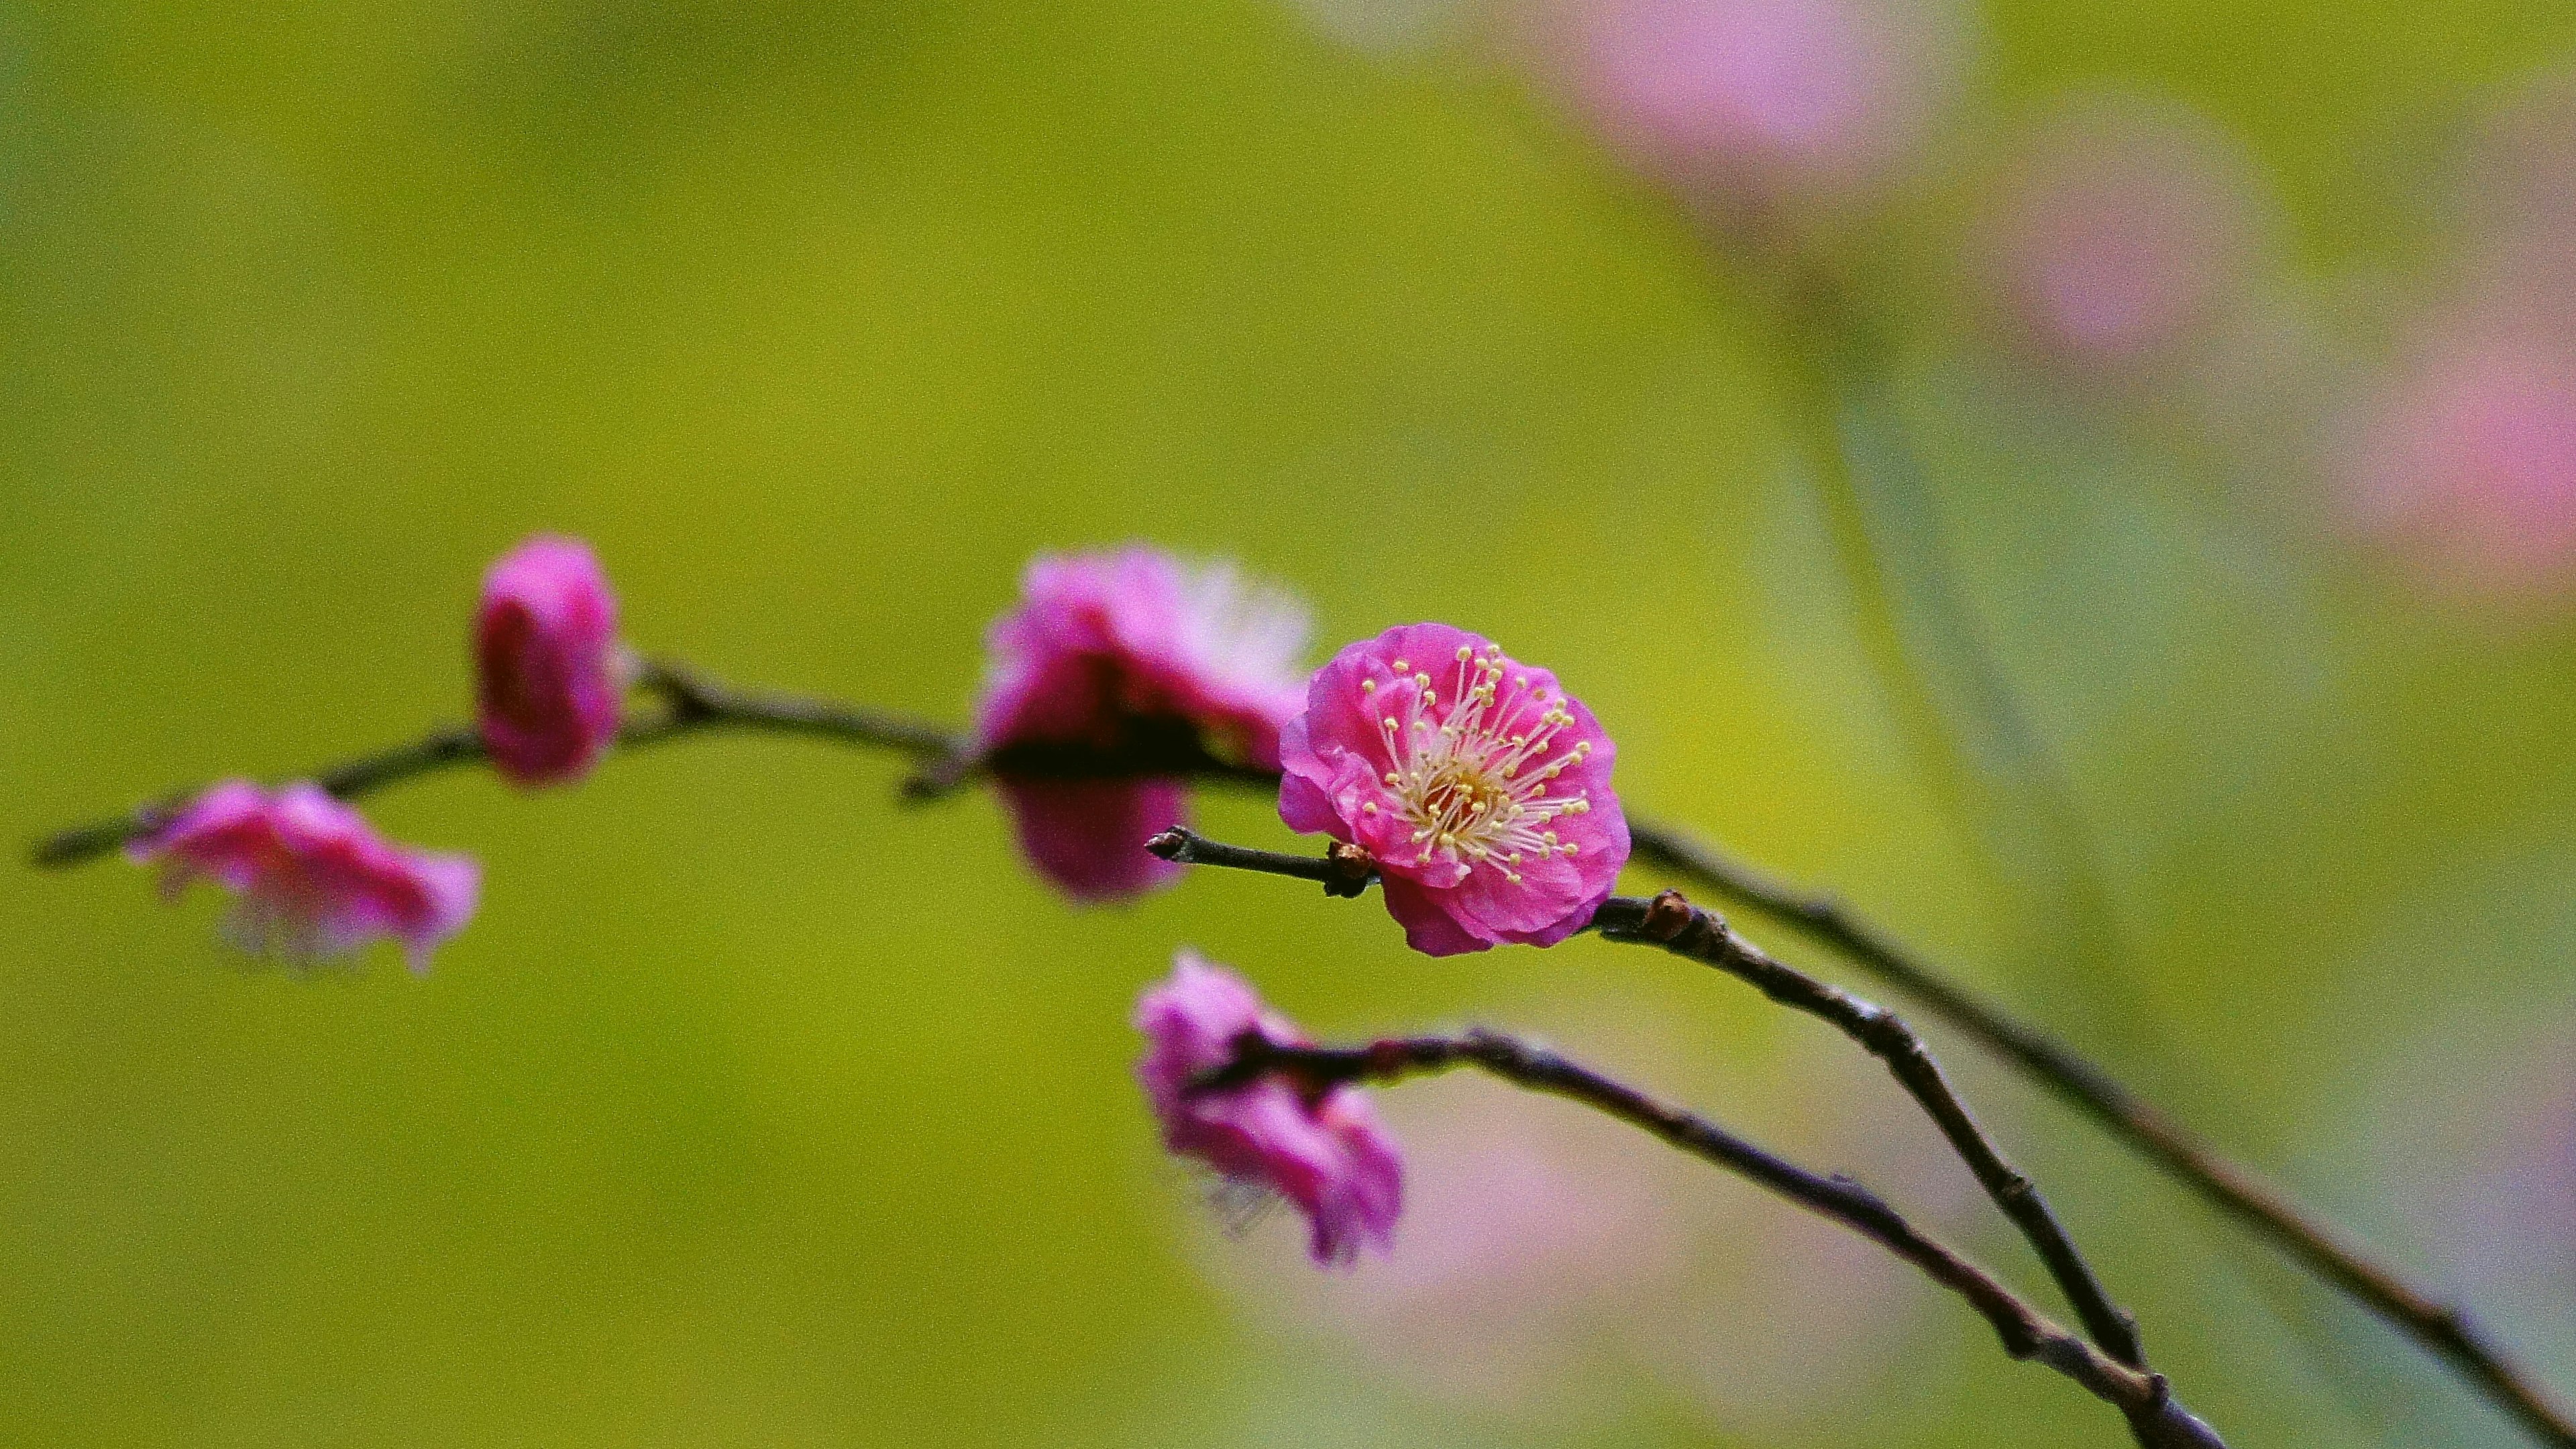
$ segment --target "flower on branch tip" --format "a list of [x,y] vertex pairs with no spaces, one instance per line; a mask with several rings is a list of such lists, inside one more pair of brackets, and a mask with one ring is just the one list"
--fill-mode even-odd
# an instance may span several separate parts
[[1593,715],[1545,670],[1519,664],[1482,637],[1442,624],[1416,624],[1346,647],[1313,676],[1305,712],[1284,732],[1280,815],[1296,831],[1322,832],[1365,850],[1376,861],[1388,906],[1415,948],[1436,956],[1481,950],[1500,943],[1551,945],[1582,929],[1611,891],[1630,850],[1629,832],[1610,781],[1615,748]]
[[1273,1194],[1296,1207],[1310,1223],[1309,1253],[1318,1264],[1341,1267],[1354,1261],[1362,1248],[1388,1252],[1403,1199],[1400,1151],[1362,1090],[1340,1083],[1320,1089],[1273,1073],[1214,1088],[1206,1079],[1234,1062],[1247,1035],[1281,1047],[1308,1045],[1296,1028],[1266,1007],[1248,983],[1186,949],[1177,954],[1173,974],[1141,997],[1135,1020],[1148,1045],[1136,1069],[1169,1151],[1205,1162],[1231,1187]]
[[174,896],[195,880],[210,879],[239,898],[225,926],[228,939],[246,951],[303,964],[343,955],[379,937],[401,941],[414,972],[425,970],[430,950],[466,925],[478,902],[479,868],[469,857],[410,850],[385,841],[358,812],[309,783],[292,784],[272,794],[247,781],[218,783],[126,849],[131,860],[163,867],[165,893]]
[[[974,723],[975,748],[992,766],[1025,853],[1041,874],[1076,900],[1101,901],[1132,896],[1168,884],[1181,869],[1145,853],[1144,840],[1187,819],[1186,771],[1193,760],[1218,760],[1266,769],[1278,767],[1280,729],[1304,706],[1297,662],[1308,634],[1305,611],[1293,598],[1247,582],[1230,563],[1186,564],[1163,552],[1139,546],[1106,553],[1038,556],[1026,569],[1020,603],[989,632],[990,670]],[[1013,765],[1013,750],[1030,759],[1063,748],[1112,764],[1127,756],[1135,769],[1105,768],[1091,779]]]
[[578,780],[587,774],[618,733],[625,668],[617,637],[617,603],[602,569],[589,546],[571,538],[538,534],[496,561],[485,577],[475,630],[479,729],[497,769],[516,785],[535,787]]

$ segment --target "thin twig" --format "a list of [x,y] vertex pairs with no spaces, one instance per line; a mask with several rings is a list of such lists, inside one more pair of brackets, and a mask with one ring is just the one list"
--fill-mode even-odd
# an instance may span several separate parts
[[[1719,969],[1749,983],[1773,1000],[1828,1022],[1878,1058],[1932,1120],[2003,1213],[2031,1243],[2096,1343],[2124,1365],[2144,1367],[2133,1319],[2116,1305],[2030,1178],[2013,1167],[1973,1114],[1921,1039],[1895,1014],[1779,962],[1732,931],[1723,920],[1669,890],[1650,900],[1614,896],[1600,907],[1590,925],[1608,940],[1648,944]],[[1227,846],[1178,827],[1154,837],[1146,847],[1161,859],[1183,864],[1223,866],[1316,880],[1319,865],[1349,872],[1354,866],[1347,851],[1330,860]]]
[[2377,1263],[2250,1170],[2229,1158],[2060,1042],[1951,980],[1920,957],[1828,896],[1808,893],[1732,859],[1682,831],[1629,817],[1634,857],[1772,916],[1837,951],[1912,998],[1935,1018],[1979,1043],[2146,1155],[2192,1191],[2268,1240],[2304,1267],[2446,1362],[2541,1443],[2576,1449],[2576,1423],[2465,1313]]
[[[2189,1187],[2454,1368],[2538,1440],[2559,1449],[2576,1449],[2576,1423],[2476,1327],[2468,1315],[2377,1263],[2250,1171],[2177,1124],[2062,1044],[1963,987],[1829,897],[1808,894],[1726,857],[1686,833],[1631,815],[1628,819],[1637,858],[1761,910],[1843,953],[2065,1100],[2074,1103]],[[667,702],[632,716],[620,733],[620,747],[631,749],[705,733],[720,726],[785,732],[908,754],[925,762],[907,793],[926,799],[960,787],[989,772],[962,731],[802,696],[743,692],[716,685],[680,665],[649,665],[643,683]],[[414,742],[310,774],[334,795],[350,799],[413,778],[487,760],[478,735],[470,727],[448,727]],[[34,844],[28,858],[39,868],[65,868],[103,857],[164,823],[192,792],[175,794],[121,815],[61,831]],[[1125,773],[1188,776],[1220,784],[1275,788],[1275,774],[1214,761],[1201,752],[1193,759],[1117,760]],[[1065,750],[1061,761],[1031,756],[1027,772],[1102,777],[1117,774],[1097,751]]]
[[1978,1264],[1920,1230],[1867,1188],[1845,1176],[1818,1174],[1733,1134],[1709,1119],[1678,1108],[1537,1045],[1495,1032],[1476,1028],[1456,1037],[1429,1036],[1381,1040],[1364,1047],[1342,1049],[1277,1045],[1251,1031],[1235,1044],[1236,1059],[1201,1081],[1197,1090],[1214,1090],[1273,1071],[1290,1075],[1301,1085],[1317,1088],[1350,1081],[1392,1082],[1470,1065],[1515,1085],[1582,1103],[1734,1173],[1877,1243],[1968,1301],[1992,1325],[2011,1359],[2044,1363],[2121,1412],[2139,1443],[2149,1449],[2224,1449],[2219,1435],[2172,1396],[2164,1376],[2120,1362],[2053,1321]]

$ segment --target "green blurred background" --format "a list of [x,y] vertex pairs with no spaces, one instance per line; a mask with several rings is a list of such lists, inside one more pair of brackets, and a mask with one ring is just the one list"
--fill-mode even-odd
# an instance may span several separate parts
[[[1511,75],[1459,45],[1395,57],[1343,49],[1276,4],[349,3],[0,5],[0,823],[21,837],[226,771],[287,775],[465,712],[464,628],[484,562],[539,527],[590,537],[620,584],[631,639],[737,677],[960,719],[980,676],[979,638],[1031,551],[1141,539],[1240,558],[1309,594],[1325,647],[1403,620],[1448,618],[1557,668],[1617,731],[1628,798],[1850,899],[2081,1044],[2419,1271],[2475,1294],[2557,1383],[2576,1387],[2576,1255],[2481,1256],[2515,1237],[2441,1207],[2496,1140],[2576,1147],[2562,1067],[2576,1038],[2575,634],[2555,611],[2499,623],[2426,600],[2300,520],[2320,507],[2290,471],[2231,463],[2119,408],[2023,391],[1922,301],[1906,384],[1971,601],[2098,840],[2125,954],[2079,964],[2030,946],[1974,828],[1947,810],[1885,703],[1785,414],[1756,288]],[[31,1445],[961,1445],[2114,1444],[2116,1421],[2053,1376],[2007,1364],[1962,1309],[1831,1245],[1732,1180],[1672,1175],[1650,1147],[1466,1082],[1391,1104],[1426,1158],[1526,1129],[1521,1157],[1633,1193],[1635,1212],[1525,1214],[1482,1287],[1429,1276],[1390,1320],[1352,1283],[1309,1283],[1279,1222],[1229,1240],[1155,1143],[1129,1076],[1131,999],[1185,941],[1239,966],[1321,1033],[1480,1020],[1546,1031],[1928,1211],[2026,1284],[2040,1279],[1866,1064],[1723,982],[1595,941],[1433,962],[1407,953],[1383,914],[1249,879],[1199,878],[1127,910],[1069,909],[1017,867],[992,801],[896,808],[897,762],[789,743],[723,740],[614,762],[580,790],[521,799],[484,776],[440,778],[369,805],[391,834],[484,859],[484,911],[418,980],[389,951],[311,978],[242,966],[212,942],[213,900],[164,911],[130,867],[10,878],[0,918],[0,1441]],[[2076,86],[2178,96],[2233,130],[2273,178],[2297,265],[2365,296],[2437,245],[2425,174],[2465,116],[2576,43],[2563,3],[2154,0],[2089,8],[2009,0],[1981,11],[1956,155]],[[2190,1399],[2244,1445],[2511,1444],[2485,1406],[2058,1111],[1950,1046],[1972,1090],[2045,1183]],[[1281,844],[1259,802],[1217,800],[1213,829]],[[1791,1242],[1815,1271],[1766,1279]]]

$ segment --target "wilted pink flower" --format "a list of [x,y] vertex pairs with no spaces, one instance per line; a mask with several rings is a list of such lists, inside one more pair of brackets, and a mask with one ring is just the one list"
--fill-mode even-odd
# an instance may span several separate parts
[[515,783],[531,787],[576,780],[587,774],[617,734],[623,685],[615,599],[592,551],[578,540],[539,534],[494,563],[485,578],[475,635],[480,733],[498,770]]
[[1537,42],[1604,137],[1634,167],[1694,199],[1733,213],[1764,211],[1788,200],[1848,194],[1880,178],[1920,138],[1939,87],[1938,24],[1925,6],[1896,0],[1535,0]]
[[1191,1091],[1192,1084],[1235,1059],[1236,1044],[1249,1033],[1278,1046],[1304,1046],[1308,1039],[1265,1005],[1243,980],[1186,950],[1177,954],[1173,976],[1141,997],[1135,1022],[1149,1044],[1136,1069],[1170,1151],[1204,1161],[1233,1186],[1276,1194],[1295,1206],[1310,1222],[1310,1254],[1320,1265],[1347,1265],[1363,1247],[1387,1252],[1403,1199],[1400,1152],[1362,1091],[1346,1084],[1316,1092],[1273,1074],[1219,1091]]
[[2576,575],[2576,354],[2564,338],[2499,312],[2439,324],[2380,392],[2350,438],[2350,505],[2358,522],[2399,551],[2406,563],[2436,586],[2459,593],[2494,597],[2556,593]]
[[2259,207],[2251,167],[2212,126],[2180,113],[2161,113],[2142,106],[2101,103],[2070,115],[2038,134],[2002,182],[1986,230],[1985,268],[2003,319],[2021,345],[2046,360],[2089,370],[2124,370],[2164,358],[2209,325],[2245,289],[2260,253]]
[[1550,672],[1517,664],[1482,637],[1439,623],[1399,627],[1341,650],[1310,682],[1307,709],[1283,736],[1281,818],[1301,833],[1322,831],[1363,848],[1376,860],[1388,906],[1415,948],[1436,956],[1479,950],[1501,942],[1552,945],[1585,926],[1612,888],[1630,849],[1628,830],[1610,782],[1615,747],[1587,708],[1562,690]]
[[227,935],[244,950],[304,963],[343,954],[381,936],[402,941],[413,970],[425,970],[430,950],[464,926],[476,907],[480,870],[468,857],[407,850],[384,841],[357,812],[308,782],[290,785],[272,795],[243,780],[213,786],[163,825],[128,846],[130,859],[164,866],[165,890],[174,895],[198,878],[211,879],[240,898],[227,923]]
[[[987,756],[1026,746],[1070,745],[1096,751],[1199,749],[1252,766],[1277,767],[1280,729],[1303,705],[1295,664],[1307,631],[1303,609],[1277,592],[1248,586],[1230,565],[1187,566],[1157,550],[1134,546],[1114,553],[1038,557],[1026,570],[1021,605],[997,621],[990,632],[991,675],[976,717],[976,744]],[[1186,819],[1187,787],[1179,778],[1059,779],[1013,774],[1005,758],[997,770],[1023,849],[1042,874],[1078,900],[1111,900],[1167,884],[1180,869],[1146,853],[1142,842]]]

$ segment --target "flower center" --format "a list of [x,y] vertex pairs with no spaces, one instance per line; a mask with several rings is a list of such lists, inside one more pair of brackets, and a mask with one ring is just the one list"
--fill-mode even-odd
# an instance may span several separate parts
[[[1559,735],[1575,723],[1561,696],[1533,689],[1527,676],[1511,674],[1498,645],[1483,654],[1461,646],[1445,703],[1429,672],[1410,673],[1410,661],[1396,659],[1380,722],[1387,759],[1382,781],[1411,825],[1420,865],[1443,857],[1498,870],[1515,883],[1526,860],[1577,855],[1577,844],[1561,840],[1549,822],[1589,811],[1588,792],[1553,793],[1552,781],[1591,753],[1588,740],[1559,748]],[[1379,700],[1377,679],[1362,679],[1361,689]]]

